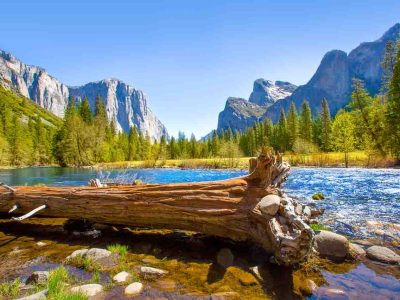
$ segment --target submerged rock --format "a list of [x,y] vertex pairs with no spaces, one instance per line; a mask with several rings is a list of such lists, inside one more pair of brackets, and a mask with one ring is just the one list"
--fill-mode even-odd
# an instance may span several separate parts
[[381,262],[389,264],[400,264],[400,256],[388,248],[380,246],[373,246],[369,248],[368,248],[366,252],[368,258]]
[[321,192],[318,192],[312,195],[312,199],[317,200],[321,200],[325,199],[325,195]]
[[124,290],[125,295],[130,297],[139,295],[142,292],[143,288],[143,284],[139,282],[135,282],[130,284]]
[[332,260],[337,261],[343,261],[346,257],[349,251],[349,243],[346,237],[329,231],[321,230],[315,237],[314,241],[314,245],[317,251],[322,257],[326,257]]
[[49,272],[47,271],[35,271],[30,275],[26,281],[26,284],[32,284],[30,283],[43,285],[47,283],[49,275]]
[[156,276],[160,276],[164,275],[168,273],[169,272],[161,269],[154,268],[152,267],[143,266],[141,267],[140,268],[140,273],[144,275]]
[[268,195],[264,197],[263,197],[259,203],[259,208],[262,213],[273,216],[278,212],[280,204],[280,197],[276,195]]
[[234,257],[233,253],[232,252],[229,248],[222,248],[222,249],[218,251],[216,258],[218,264],[223,267],[226,268],[232,265],[233,265]]
[[84,294],[89,297],[91,297],[95,296],[101,292],[103,291],[103,286],[99,284],[87,284],[79,286],[78,286],[71,288],[71,292],[75,293],[79,292]]

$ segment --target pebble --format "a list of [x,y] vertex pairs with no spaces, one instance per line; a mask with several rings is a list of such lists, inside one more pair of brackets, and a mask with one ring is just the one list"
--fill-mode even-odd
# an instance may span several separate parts
[[35,244],[39,247],[43,247],[47,245],[45,242],[40,241]]
[[124,292],[126,296],[134,296],[138,295],[142,292],[143,288],[143,284],[139,282],[135,282],[130,284],[126,287]]
[[103,286],[99,284],[86,284],[84,285],[78,286],[71,288],[71,292],[80,292],[84,294],[89,297],[91,297],[95,296],[101,292],[103,291]]
[[128,272],[124,271],[121,272],[117,274],[113,277],[113,281],[118,283],[122,283],[126,282],[130,278],[130,274]]
[[144,275],[153,275],[160,276],[164,275],[168,273],[169,272],[161,269],[153,268],[154,267],[141,266],[140,268],[140,272]]

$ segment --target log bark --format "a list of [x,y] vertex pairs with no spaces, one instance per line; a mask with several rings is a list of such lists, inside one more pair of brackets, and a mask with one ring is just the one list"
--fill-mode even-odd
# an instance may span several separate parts
[[[296,209],[300,204],[286,196],[279,188],[289,173],[289,165],[282,161],[282,156],[273,154],[264,148],[259,157],[250,161],[250,175],[227,180],[193,183],[171,184],[151,184],[130,186],[96,187],[36,187],[22,186],[14,187],[15,191],[7,190],[0,192],[0,212],[7,212],[16,204],[18,208],[13,213],[25,214],[39,207],[46,207],[36,212],[39,217],[58,217],[74,219],[85,219],[95,222],[149,228],[186,230],[242,241],[250,240],[264,248],[278,264],[291,265],[303,261],[311,251],[313,232],[306,223],[307,217]],[[259,201],[270,193],[280,197],[279,210],[273,215],[264,214],[259,208]]]

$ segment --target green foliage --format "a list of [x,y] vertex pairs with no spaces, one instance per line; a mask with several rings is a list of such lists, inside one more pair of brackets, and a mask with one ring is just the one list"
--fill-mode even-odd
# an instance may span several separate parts
[[11,282],[8,282],[0,283],[0,296],[6,297],[10,297],[14,298],[18,296],[20,287],[21,284],[18,278]]
[[312,117],[311,110],[309,104],[307,100],[304,100],[303,104],[302,104],[300,120],[300,135],[304,140],[312,142]]
[[400,43],[400,39],[397,43],[398,47],[395,59],[393,71],[389,84],[389,88],[387,96],[387,107],[386,122],[388,129],[390,133],[389,146],[394,156],[400,159],[400,101]]
[[78,292],[73,293],[69,291],[69,285],[72,281],[69,274],[68,270],[63,266],[57,268],[50,271],[47,287],[48,291],[47,295],[47,299],[52,300],[84,300],[89,298],[82,293]]
[[342,109],[337,115],[333,123],[332,128],[332,143],[335,150],[345,153],[345,166],[348,167],[348,152],[355,150],[354,123],[351,114],[344,112]]
[[107,245],[107,250],[112,252],[117,253],[122,257],[125,257],[127,255],[128,251],[128,246],[124,245],[117,244]]

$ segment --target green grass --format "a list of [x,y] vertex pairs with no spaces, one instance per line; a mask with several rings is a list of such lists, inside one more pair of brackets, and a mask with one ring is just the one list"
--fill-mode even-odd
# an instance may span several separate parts
[[89,298],[82,293],[78,292],[70,292],[69,285],[72,281],[72,280],[68,271],[63,265],[57,268],[50,271],[47,287],[48,290],[47,299],[52,300],[85,300]]
[[315,231],[325,230],[329,230],[330,229],[321,224],[310,224],[310,227]]
[[[164,167],[175,168],[204,169],[248,169],[248,166],[250,157],[238,157],[236,158],[210,158],[163,160],[153,161],[150,163],[147,161],[124,161],[105,163],[100,163],[94,166],[99,169],[150,168],[160,168]],[[322,167],[344,167],[344,154],[339,152],[330,152],[324,153],[320,153],[306,154],[285,153],[283,159],[287,161],[293,166],[305,167],[309,166]],[[371,155],[366,151],[354,151],[349,154],[349,167],[368,167],[372,168],[381,167],[391,167],[395,165],[396,161],[394,158],[388,157],[383,158],[375,155]]]
[[127,255],[128,251],[128,246],[124,245],[117,244],[107,245],[107,250],[112,252],[114,253],[118,253],[121,257],[125,257]]
[[10,297],[14,298],[19,294],[20,284],[19,278],[18,278],[11,282],[5,282],[0,284],[0,296],[6,297]]
[[76,256],[70,259],[69,259],[68,263],[72,265],[79,268],[83,268],[85,271],[90,272],[100,271],[100,265],[97,263],[90,257],[80,255],[76,255]]

